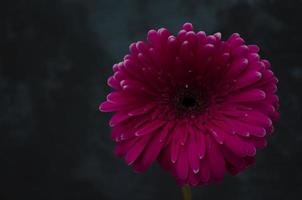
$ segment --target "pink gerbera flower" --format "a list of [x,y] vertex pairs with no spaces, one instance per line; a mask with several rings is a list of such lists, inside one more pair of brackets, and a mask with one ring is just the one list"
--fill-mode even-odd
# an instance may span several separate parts
[[163,168],[169,170],[180,184],[198,185],[222,180],[226,171],[232,174],[238,173],[253,163],[257,148],[266,147],[266,136],[272,132],[273,128],[272,122],[278,118],[278,98],[275,94],[276,90],[277,79],[272,72],[268,61],[260,58],[259,49],[256,45],[246,45],[243,39],[236,33],[232,34],[226,41],[221,40],[221,34],[207,35],[202,31],[195,33],[190,23],[185,23],[177,36],[172,36],[166,28],[148,31],[148,42],[139,41],[130,45],[130,53],[124,57],[123,61],[113,66],[114,75],[108,79],[108,85],[115,90],[107,96],[107,100],[99,106],[102,112],[115,112],[110,121],[112,128],[112,137],[116,143],[116,154],[125,158],[126,163],[140,173],[145,170],[157,159]]

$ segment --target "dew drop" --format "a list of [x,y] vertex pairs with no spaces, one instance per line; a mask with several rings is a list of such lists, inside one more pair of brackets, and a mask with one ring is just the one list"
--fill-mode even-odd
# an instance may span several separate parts
[[121,140],[124,140],[125,138],[124,134],[121,134],[120,137]]
[[199,171],[199,169],[195,169],[193,170],[194,174],[197,174]]

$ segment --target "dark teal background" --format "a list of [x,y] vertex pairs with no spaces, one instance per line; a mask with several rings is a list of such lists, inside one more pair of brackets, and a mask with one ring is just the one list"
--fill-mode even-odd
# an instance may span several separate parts
[[7,200],[118,200],[122,199],[141,200],[181,200],[181,195],[179,189],[171,176],[154,164],[145,174],[136,174],[112,153],[114,144],[110,139],[110,130],[107,124],[110,115],[98,112],[98,105],[109,91],[105,81],[111,72],[111,66],[122,59],[123,55],[127,53],[129,44],[133,41],[145,39],[147,31],[152,28],[167,27],[175,33],[183,23],[189,21],[193,23],[196,30],[203,30],[209,33],[221,31],[225,40],[232,32],[238,32],[249,42],[261,45],[261,55],[271,61],[273,69],[280,80],[278,93],[281,100],[281,118],[275,129],[275,134],[269,138],[269,146],[264,150],[258,151],[256,164],[236,177],[227,176],[222,183],[193,189],[193,199],[212,200],[266,200],[301,199],[302,185],[302,121],[301,117],[302,105],[302,31],[302,0],[180,0],[174,1],[152,0],[102,0],[0,0],[0,200]]

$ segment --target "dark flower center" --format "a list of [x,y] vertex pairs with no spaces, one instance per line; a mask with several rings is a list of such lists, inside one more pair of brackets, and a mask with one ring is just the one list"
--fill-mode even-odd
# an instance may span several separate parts
[[207,112],[211,101],[209,97],[209,94],[206,89],[199,87],[201,86],[195,87],[191,87],[187,86],[183,88],[179,87],[175,87],[175,89],[161,95],[159,99],[160,104],[169,108],[167,109],[163,109],[163,112],[158,114],[156,117],[167,120],[172,120],[176,118],[194,118]]
[[180,118],[187,117],[197,116],[203,113],[207,108],[209,103],[207,93],[203,91],[205,90],[191,89],[185,88],[184,90],[180,89],[174,93],[173,92],[172,99],[172,104],[170,105],[174,105],[174,108],[175,116]]
[[191,96],[186,96],[182,98],[181,103],[182,106],[187,108],[191,108],[196,106],[197,104],[197,102],[195,98]]

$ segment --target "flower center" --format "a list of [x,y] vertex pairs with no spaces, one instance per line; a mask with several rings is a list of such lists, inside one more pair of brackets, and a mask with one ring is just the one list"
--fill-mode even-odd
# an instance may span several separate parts
[[179,89],[173,93],[172,92],[171,101],[173,108],[175,116],[178,118],[197,116],[203,113],[207,109],[209,102],[207,93],[203,90],[184,88],[186,89]]
[[197,104],[197,102],[195,98],[191,96],[186,96],[182,98],[181,102],[180,102],[183,107],[190,108],[195,107]]

